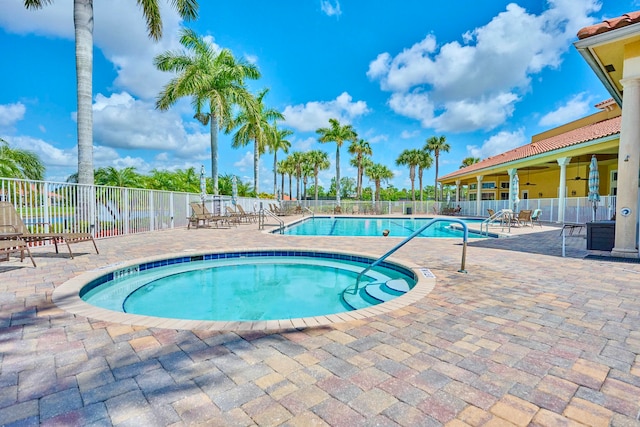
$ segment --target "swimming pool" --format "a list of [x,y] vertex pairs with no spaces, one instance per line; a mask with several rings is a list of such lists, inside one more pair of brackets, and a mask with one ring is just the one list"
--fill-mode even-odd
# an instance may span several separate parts
[[[408,237],[434,218],[403,218],[365,217],[323,217],[315,216],[287,226],[284,230],[284,234],[304,236],[382,236],[384,230],[389,230],[388,236],[395,237]],[[445,238],[463,238],[463,232],[459,224],[444,221],[435,223],[416,237]],[[461,218],[469,228],[475,228],[479,229],[483,219],[467,219]],[[478,232],[469,230],[469,238],[487,238]]]
[[[358,274],[376,258],[345,253],[295,250],[252,250],[246,251],[180,256],[145,262],[139,262],[109,271],[93,272],[91,280],[73,279],[54,291],[54,303],[74,313],[126,323],[145,325],[179,321],[180,328],[191,328],[236,329],[239,323],[254,324],[252,328],[279,328],[281,324],[297,325],[325,324],[370,316],[375,313],[392,310],[422,297],[435,280],[426,270],[386,261],[381,266],[366,274],[362,288],[375,288],[368,294],[354,303],[354,296],[343,297],[344,289],[354,284]],[[397,283],[406,283],[406,288],[399,293]]]

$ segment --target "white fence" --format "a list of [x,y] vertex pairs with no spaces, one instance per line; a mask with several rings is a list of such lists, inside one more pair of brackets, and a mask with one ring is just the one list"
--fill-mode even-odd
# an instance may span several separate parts
[[[199,193],[189,193],[103,186],[84,185],[68,183],[23,180],[0,178],[0,201],[8,201],[15,206],[27,226],[35,226],[44,231],[91,232],[96,238],[153,231],[187,226],[191,210],[189,203],[202,201]],[[232,206],[230,196],[208,196],[204,201],[210,212],[225,214],[227,206]],[[253,211],[260,206],[261,199],[239,197],[237,201],[246,211]]]
[[[0,178],[0,201],[8,201],[14,205],[27,225],[37,226],[44,231],[91,232],[96,238],[153,231],[187,226],[191,210],[189,203],[202,201],[199,193],[190,193],[53,182]],[[340,206],[341,214],[432,214],[454,209],[455,202],[439,202],[383,201],[379,202],[342,200]],[[271,203],[285,210],[293,211],[295,206],[303,206],[318,214],[331,214],[336,212],[336,202],[331,200],[284,201],[279,203],[274,200],[240,197],[236,201],[248,212],[255,212],[262,208],[269,209]],[[564,222],[584,223],[592,220],[592,204],[585,198],[567,198],[564,211]],[[542,221],[551,223],[558,222],[558,199],[526,199],[519,202],[518,209],[542,209]],[[230,196],[209,196],[204,201],[210,212],[224,215],[232,205]],[[603,196],[597,211],[596,220],[610,219],[615,211],[615,197]],[[481,217],[487,216],[487,209],[499,210],[508,207],[508,201],[481,201]],[[459,202],[462,216],[476,217],[476,205],[475,201]]]

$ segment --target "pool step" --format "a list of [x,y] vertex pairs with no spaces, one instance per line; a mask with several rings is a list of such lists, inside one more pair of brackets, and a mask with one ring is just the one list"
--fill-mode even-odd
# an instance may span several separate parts
[[363,285],[355,295],[351,293],[347,292],[343,294],[344,301],[354,309],[366,308],[381,302],[388,301],[407,292],[410,288],[408,283],[402,279],[393,279],[386,282],[372,282]]

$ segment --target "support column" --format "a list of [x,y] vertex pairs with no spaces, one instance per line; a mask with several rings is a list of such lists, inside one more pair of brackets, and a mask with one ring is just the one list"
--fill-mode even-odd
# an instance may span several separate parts
[[[636,258],[639,256],[637,247],[636,228],[638,221],[638,178],[640,162],[640,118],[640,74],[632,77],[622,79],[621,82],[624,88],[619,150],[618,155],[618,183],[616,207],[615,241],[611,255]],[[625,60],[625,72],[627,67],[629,60]]]
[[477,183],[476,210],[476,215],[478,216],[482,216],[482,184],[483,176],[477,176]]
[[459,180],[455,180],[456,191],[455,196],[455,201],[457,205],[460,201],[460,188],[461,180],[457,179]]
[[513,176],[517,173],[517,169],[513,168],[511,168],[507,170],[509,177],[509,192],[508,207],[509,209],[513,209],[515,213],[515,211],[514,202],[512,192],[512,188],[511,188],[513,181]]
[[566,204],[566,166],[571,162],[571,157],[558,158],[557,161],[560,167],[559,191],[558,200],[558,223],[564,223],[564,216]]

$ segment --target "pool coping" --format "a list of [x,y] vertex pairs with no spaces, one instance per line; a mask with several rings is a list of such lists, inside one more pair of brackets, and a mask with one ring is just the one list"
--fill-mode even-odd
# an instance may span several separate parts
[[[216,251],[188,250],[178,253],[170,253],[102,266],[74,277],[59,286],[53,291],[52,300],[57,307],[72,314],[98,320],[127,325],[169,329],[188,330],[238,331],[255,330],[278,330],[325,326],[373,317],[407,307],[428,295],[435,288],[436,278],[426,266],[419,266],[412,262],[396,257],[389,257],[386,262],[397,264],[410,270],[416,275],[417,282],[410,291],[392,300],[362,309],[326,315],[287,319],[252,321],[232,321],[190,320],[147,316],[118,312],[91,305],[80,298],[80,291],[87,284],[109,273],[137,265],[186,256],[196,256],[214,253],[231,253],[247,251],[264,251],[265,248],[237,248],[232,250]],[[312,248],[302,248],[280,247],[265,249],[271,251],[293,251],[342,254],[377,259],[379,255],[368,253],[339,250],[319,250]]]

